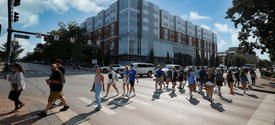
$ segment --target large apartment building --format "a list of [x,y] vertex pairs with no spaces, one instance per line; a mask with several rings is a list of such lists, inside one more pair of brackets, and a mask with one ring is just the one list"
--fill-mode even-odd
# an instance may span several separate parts
[[209,59],[212,54],[216,55],[217,51],[217,35],[210,31],[197,25],[192,24],[192,22],[187,21],[178,16],[170,14],[168,11],[159,8],[159,6],[145,0],[118,0],[110,5],[108,9],[100,11],[97,15],[87,18],[81,25],[82,28],[86,28],[87,32],[87,38],[92,41],[93,45],[96,44],[102,49],[104,54],[111,53],[111,63],[122,63],[127,64],[133,62],[145,62],[149,60],[150,51],[152,50],[154,53],[156,63],[164,62],[168,52],[172,60],[177,59],[177,55],[181,54],[190,55],[193,63],[196,54],[199,54],[202,59]]

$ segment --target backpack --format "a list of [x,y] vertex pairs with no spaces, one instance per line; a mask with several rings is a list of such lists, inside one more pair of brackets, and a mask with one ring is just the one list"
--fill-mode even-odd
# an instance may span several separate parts
[[223,76],[221,75],[217,75],[216,77],[216,81],[221,82],[225,81],[224,80]]

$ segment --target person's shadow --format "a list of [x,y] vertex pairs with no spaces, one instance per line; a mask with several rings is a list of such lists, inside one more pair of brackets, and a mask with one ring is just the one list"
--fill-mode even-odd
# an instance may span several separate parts
[[154,92],[154,94],[152,96],[152,101],[154,101],[158,99],[160,99],[160,97],[161,93],[159,92]]
[[181,89],[178,91],[182,94],[184,94],[186,90],[185,89]]
[[232,99],[228,98],[226,98],[221,95],[219,99],[220,99],[225,102],[230,103],[234,102],[233,101]]
[[[42,111],[33,111],[35,112],[31,112],[21,115],[15,114],[7,118],[1,120],[0,123],[4,125],[12,125],[10,124],[22,125],[33,124],[42,119],[41,117],[37,116],[38,113]],[[7,115],[13,113],[11,112],[7,113],[0,114],[0,116],[2,116]],[[48,115],[48,116],[53,115],[56,113],[51,113],[49,114]]]
[[170,98],[174,98],[178,96],[174,93],[176,92],[172,92],[169,94]]
[[221,103],[216,103],[212,101],[210,105],[211,107],[212,108],[220,112],[224,112],[225,110],[222,105]]
[[246,93],[246,95],[249,95],[247,96],[252,97],[258,99],[259,97],[257,95],[251,94]]
[[195,98],[191,97],[193,98],[187,99],[189,98],[186,98],[190,103],[194,105],[197,105],[201,102]]
[[234,92],[235,95],[243,96],[245,95],[237,92]]
[[87,120],[87,117],[94,114],[98,112],[97,110],[93,110],[93,111],[86,113],[82,113],[75,116],[70,119],[62,124],[63,125],[73,125],[80,124],[89,120],[88,118]]

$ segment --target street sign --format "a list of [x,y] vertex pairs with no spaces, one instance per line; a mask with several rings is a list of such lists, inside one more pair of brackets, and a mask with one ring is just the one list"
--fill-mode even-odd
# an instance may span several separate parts
[[88,40],[88,43],[86,44],[91,45],[92,44],[91,40]]
[[71,43],[74,43],[75,42],[75,38],[71,37],[70,40]]
[[36,33],[36,38],[41,38],[41,33]]
[[97,64],[97,59],[92,59],[92,64]]
[[55,35],[54,38],[55,41],[59,41],[59,36],[57,35]]
[[14,34],[14,37],[18,38],[29,39],[29,36],[27,35]]

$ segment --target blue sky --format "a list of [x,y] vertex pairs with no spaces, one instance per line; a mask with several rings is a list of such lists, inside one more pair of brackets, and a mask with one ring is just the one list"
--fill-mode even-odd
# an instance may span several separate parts
[[[79,23],[83,22],[87,17],[94,16],[98,12],[103,9],[108,8],[109,5],[116,0],[21,0],[21,5],[15,8],[15,11],[19,11],[20,13],[19,21],[13,24],[14,29],[29,31],[34,32],[45,33],[58,28],[58,22],[61,21],[66,23],[70,21],[75,21]],[[225,51],[229,47],[233,46],[237,46],[239,42],[237,39],[238,33],[238,29],[235,29],[232,23],[227,19],[225,19],[227,9],[232,6],[232,0],[147,0],[160,6],[161,10],[162,9],[168,10],[171,14],[180,16],[186,20],[190,20],[193,24],[197,24],[210,30],[217,33],[218,37],[218,51]],[[7,0],[0,0],[0,7],[1,9],[0,14],[0,24],[2,24],[2,32],[0,36],[0,46],[6,41],[7,15]],[[38,39],[32,36],[30,40],[18,39],[25,49],[25,50],[21,55],[22,58],[27,52],[31,52],[37,43],[43,42],[43,39]],[[260,54],[260,50],[256,50],[257,55],[262,59],[269,59],[267,54]]]

